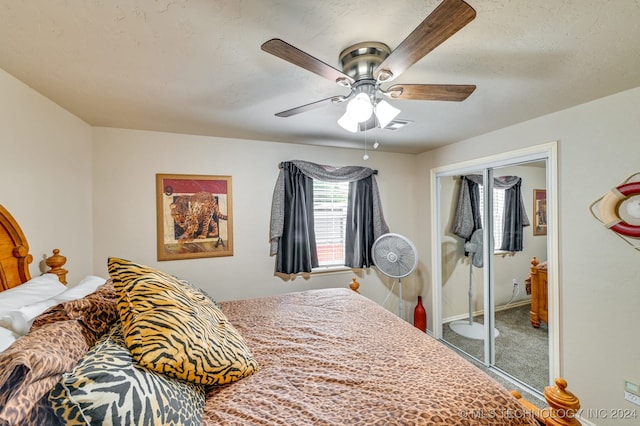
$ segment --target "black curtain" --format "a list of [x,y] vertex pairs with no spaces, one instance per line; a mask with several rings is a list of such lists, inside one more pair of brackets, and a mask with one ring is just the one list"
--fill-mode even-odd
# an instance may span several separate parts
[[521,188],[521,179],[518,178],[517,182],[510,187],[505,189],[504,209],[503,218],[503,238],[501,247],[498,249],[510,252],[517,252],[523,250],[523,226],[529,226],[525,211],[522,205]]
[[283,232],[278,246],[277,263],[277,273],[292,274],[304,271],[309,271],[318,265],[315,234],[313,208],[313,180],[302,172],[293,163],[285,162],[282,169],[285,195],[284,200],[284,221]]
[[345,266],[356,268],[370,267],[373,263],[371,257],[371,248],[375,240],[374,236],[373,203],[372,176],[356,181],[350,182],[349,190],[346,231],[345,262]]

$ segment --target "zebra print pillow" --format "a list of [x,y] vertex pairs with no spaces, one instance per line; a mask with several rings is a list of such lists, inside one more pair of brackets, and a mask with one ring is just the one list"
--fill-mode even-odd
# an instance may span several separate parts
[[258,369],[258,364],[241,335],[209,298],[193,287],[166,273],[122,259],[110,258],[108,264],[109,273],[115,287],[125,343],[131,352],[133,359],[142,366],[178,379],[209,385],[220,385],[230,383],[252,374]]
[[205,394],[204,386],[177,380],[135,365],[128,350],[124,344],[120,320],[113,325],[110,331],[103,336],[70,373],[65,373],[49,394],[49,400],[56,415],[62,424],[85,425],[173,425],[201,425]]

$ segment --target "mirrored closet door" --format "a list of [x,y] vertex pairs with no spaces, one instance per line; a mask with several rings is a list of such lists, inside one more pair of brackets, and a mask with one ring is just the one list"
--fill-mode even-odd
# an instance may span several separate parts
[[548,207],[548,154],[544,153],[500,160],[477,168],[467,166],[435,173],[435,199],[437,208],[435,257],[437,261],[436,282],[439,290],[434,304],[437,315],[434,334],[459,351],[540,394],[550,382],[551,351],[550,328],[548,322],[541,322],[537,328],[531,322],[531,300],[529,278],[532,257],[550,264],[548,231]]
[[484,182],[483,170],[472,170],[463,175],[448,176],[439,178],[440,199],[439,210],[442,223],[440,227],[441,249],[441,294],[443,327],[442,332],[443,339],[450,344],[462,350],[469,355],[481,361],[485,360],[485,350],[484,343],[485,335],[484,318],[476,313],[484,312],[484,296],[485,286],[483,266],[484,261],[483,250],[483,214],[474,207],[481,205],[480,194],[472,190],[483,186]]

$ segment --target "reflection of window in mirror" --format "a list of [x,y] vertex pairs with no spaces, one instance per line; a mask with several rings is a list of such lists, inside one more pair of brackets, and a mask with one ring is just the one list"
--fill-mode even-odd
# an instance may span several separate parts
[[[503,189],[493,188],[493,228],[494,248],[494,253],[496,254],[507,253],[504,251],[495,249],[502,246],[503,234],[503,224],[504,208],[505,190]],[[484,185],[478,185],[480,193],[479,202],[480,200],[480,214],[484,223]]]

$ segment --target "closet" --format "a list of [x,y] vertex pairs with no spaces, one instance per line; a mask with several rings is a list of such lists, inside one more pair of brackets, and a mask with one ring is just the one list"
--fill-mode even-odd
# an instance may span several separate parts
[[[525,387],[533,393],[541,394],[544,389],[559,372],[559,359],[557,312],[557,245],[555,143],[551,143],[432,170],[433,284],[433,332],[436,337],[508,379]],[[531,296],[526,290],[533,256],[547,262],[549,275],[548,318],[539,328],[532,327],[529,315]],[[516,192],[518,197],[517,202],[513,198]]]

